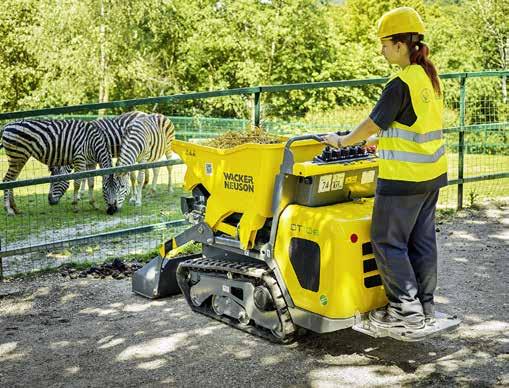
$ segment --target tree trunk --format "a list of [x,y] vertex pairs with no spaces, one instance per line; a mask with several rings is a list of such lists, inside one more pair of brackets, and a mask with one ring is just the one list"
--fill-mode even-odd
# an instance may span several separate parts
[[[503,68],[505,71],[508,67],[509,55],[509,37],[506,38],[506,43],[504,49],[504,55],[502,59],[503,61]],[[506,103],[508,102],[507,89],[507,76],[503,76],[502,79],[502,92],[503,102]]]
[[[99,28],[100,62],[100,73],[99,96],[99,102],[107,102],[109,98],[108,93],[107,66],[106,41],[106,24],[105,11],[104,0],[100,0],[100,18],[101,20]],[[104,115],[105,111],[106,110],[102,109],[98,111],[100,116]]]

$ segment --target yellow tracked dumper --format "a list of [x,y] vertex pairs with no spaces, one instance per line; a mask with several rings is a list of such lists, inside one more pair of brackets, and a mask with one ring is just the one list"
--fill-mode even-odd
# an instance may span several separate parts
[[[243,330],[276,342],[287,343],[306,330],[322,333],[351,328],[375,337],[389,336],[400,340],[415,341],[458,327],[460,320],[437,312],[436,324],[414,332],[401,328],[383,329],[373,326],[366,317],[369,311],[384,306],[387,302],[370,242],[371,217],[378,167],[376,155],[363,147],[356,146],[334,149],[324,146],[319,135],[305,135],[286,139],[276,144],[245,144],[229,149],[219,149],[182,141],[174,141],[173,148],[186,164],[185,187],[193,196],[181,198],[182,213],[192,226],[161,246],[160,255],[133,275],[133,291],[150,298],[161,297],[182,291],[189,305],[193,310]],[[168,253],[190,241],[202,243],[201,254],[167,259]]]

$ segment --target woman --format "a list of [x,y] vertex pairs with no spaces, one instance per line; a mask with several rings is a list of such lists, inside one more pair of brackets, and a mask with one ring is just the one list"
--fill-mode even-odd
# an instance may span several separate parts
[[435,210],[440,188],[447,185],[447,164],[441,130],[443,107],[441,86],[435,68],[428,58],[429,49],[423,42],[424,25],[419,15],[413,8],[399,7],[383,15],[378,24],[378,33],[382,46],[382,53],[389,63],[397,65],[402,69],[389,80],[369,117],[349,134],[343,137],[333,133],[324,136],[324,142],[336,147],[351,145],[368,138],[368,142],[378,140],[379,172],[372,221],[371,238],[377,264],[389,303],[385,308],[369,313],[372,323],[380,327],[404,327],[410,329],[419,329],[434,322],[434,294],[437,278],[437,254],[435,228]]

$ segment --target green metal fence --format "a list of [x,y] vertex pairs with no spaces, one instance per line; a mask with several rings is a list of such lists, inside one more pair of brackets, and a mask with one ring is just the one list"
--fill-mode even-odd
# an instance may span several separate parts
[[[0,182],[0,190],[16,188],[16,198],[24,214],[15,218],[0,214],[0,277],[40,270],[67,262],[102,261],[119,257],[135,259],[150,257],[160,243],[185,225],[180,213],[179,197],[184,194],[181,186],[185,169],[180,160],[176,159],[126,167],[77,173],[49,178],[46,167],[32,160],[26,167],[17,182]],[[168,115],[176,126],[178,138],[196,140],[215,136],[227,130],[240,130],[250,125],[261,126],[272,132],[287,134],[352,129],[368,114],[387,78],[256,87],[187,94],[27,111],[0,113],[0,122],[27,117],[44,116],[72,117],[78,119],[95,119],[100,109],[114,115],[133,107],[147,111],[161,111]],[[509,183],[509,147],[508,143],[509,111],[508,102],[502,88],[509,71],[445,74],[441,76],[444,84],[446,107],[445,128],[449,165],[449,186],[441,191],[440,206],[460,208],[489,196],[497,197],[507,195]],[[88,177],[100,177],[115,172],[171,166],[174,170],[171,182],[176,191],[168,192],[165,184],[158,184],[156,193],[144,195],[144,203],[140,208],[126,204],[121,212],[112,217],[105,214],[104,209],[94,210],[82,199],[78,213],[74,213],[71,206],[71,188],[59,205],[50,208],[46,199],[50,182]],[[5,156],[0,149],[0,173],[4,174],[7,168]],[[303,107],[289,113],[285,108],[285,100]],[[223,106],[229,107],[229,117],[213,117]],[[162,168],[163,181],[169,179]],[[96,200],[102,208],[99,192]],[[102,186],[97,181],[96,189]]]

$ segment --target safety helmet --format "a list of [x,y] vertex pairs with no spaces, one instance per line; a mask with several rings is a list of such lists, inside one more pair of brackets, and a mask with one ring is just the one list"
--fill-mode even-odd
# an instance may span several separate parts
[[377,34],[379,38],[383,38],[397,34],[408,33],[424,34],[425,29],[424,24],[418,13],[412,7],[398,7],[384,14],[378,21],[378,29]]

